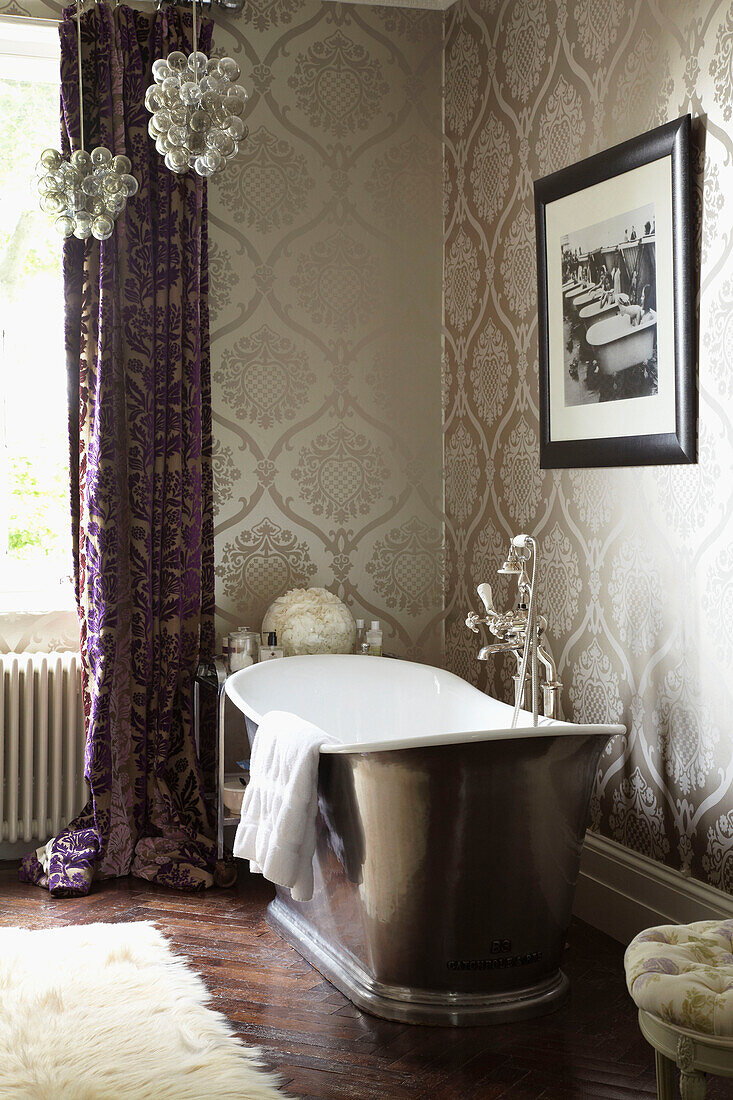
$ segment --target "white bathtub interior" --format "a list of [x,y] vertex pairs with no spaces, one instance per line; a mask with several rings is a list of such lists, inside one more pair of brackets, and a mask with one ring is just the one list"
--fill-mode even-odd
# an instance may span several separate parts
[[[555,722],[541,717],[539,728],[532,728],[532,714],[520,710],[519,728],[510,729],[513,708],[490,697],[450,672],[430,666],[395,659],[345,655],[308,655],[251,666],[229,677],[225,690],[235,705],[257,724],[267,711],[278,709],[294,713],[339,739],[339,744],[323,747],[326,752],[372,751],[475,740],[579,733],[585,731],[598,732],[598,727]],[[608,727],[608,737],[623,731],[623,727]]]

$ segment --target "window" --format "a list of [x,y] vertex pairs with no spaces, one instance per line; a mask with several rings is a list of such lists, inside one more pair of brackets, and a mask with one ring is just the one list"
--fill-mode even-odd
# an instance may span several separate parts
[[69,514],[66,373],[63,327],[62,245],[51,218],[39,210],[34,167],[43,148],[59,145],[59,49],[57,25],[34,23],[24,19],[0,19],[0,226],[0,611],[58,611],[70,605],[71,540]]

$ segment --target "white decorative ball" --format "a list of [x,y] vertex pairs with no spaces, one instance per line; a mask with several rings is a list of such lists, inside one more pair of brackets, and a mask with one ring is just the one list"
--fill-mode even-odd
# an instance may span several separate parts
[[339,598],[323,588],[293,589],[275,600],[268,609],[262,623],[263,635],[275,630],[280,645],[286,656],[305,654],[332,653],[351,653],[355,644],[356,628],[354,619],[348,608]]

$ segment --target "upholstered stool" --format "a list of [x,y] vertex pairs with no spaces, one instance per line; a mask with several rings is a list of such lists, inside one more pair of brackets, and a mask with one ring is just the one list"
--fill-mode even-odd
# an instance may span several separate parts
[[683,1100],[704,1100],[706,1088],[706,1072],[733,1078],[733,920],[709,920],[686,925],[667,925],[645,930],[632,941],[625,954],[625,969],[628,989],[639,1010],[639,1022],[642,1033],[655,1050],[658,1100],[671,1100],[674,1096],[674,1064],[680,1070],[680,1090]]

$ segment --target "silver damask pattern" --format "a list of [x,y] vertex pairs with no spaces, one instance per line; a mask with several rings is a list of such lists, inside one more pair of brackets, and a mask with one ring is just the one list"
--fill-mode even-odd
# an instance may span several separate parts
[[250,335],[240,339],[222,354],[219,368],[214,371],[214,381],[225,402],[240,415],[266,429],[287,419],[293,419],[308,396],[309,390],[316,380],[305,352],[298,349],[288,337],[279,335],[265,323]]
[[299,104],[313,126],[324,129],[337,139],[359,130],[365,130],[379,112],[390,89],[382,76],[382,65],[379,59],[372,56],[368,48],[338,27],[333,33],[318,41],[298,56],[293,73],[288,82]]
[[434,182],[441,165],[439,153],[433,144],[414,135],[406,140],[387,149],[385,155],[375,158],[371,178],[365,182],[365,190],[371,195],[374,212],[392,227],[407,223],[422,230],[426,219],[430,214],[434,193]]
[[533,237],[534,219],[528,204],[522,203],[509,224],[503,246],[503,259],[501,265],[501,273],[509,308],[524,320],[536,306],[536,261]]
[[239,156],[229,165],[227,174],[221,178],[220,189],[221,200],[237,222],[241,222],[261,233],[268,233],[291,224],[304,207],[309,193],[315,187],[315,180],[308,174],[306,157],[296,152],[291,142],[274,134],[264,126],[260,126],[250,134]]
[[374,553],[365,568],[374,578],[375,587],[388,606],[406,612],[411,616],[416,616],[435,607],[441,598],[442,576],[442,537],[439,529],[429,527],[415,516],[399,527],[393,529],[375,543]]
[[292,478],[299,485],[301,498],[309,504],[315,514],[342,524],[368,514],[379,498],[388,476],[388,471],[376,446],[363,433],[355,432],[350,426],[340,423],[327,432],[319,435],[301,450],[298,464],[292,471]]
[[299,257],[296,272],[290,281],[298,301],[313,322],[334,329],[340,334],[353,329],[357,323],[368,324],[377,311],[381,300],[377,263],[367,248],[347,233],[340,230],[325,239],[320,239],[306,252]]
[[[733,0],[634,0],[515,0],[461,0],[448,12],[446,28],[445,239],[445,411],[447,591],[455,596],[445,625],[448,666],[481,686],[491,677],[493,690],[508,697],[512,686],[502,663],[478,668],[460,621],[476,580],[492,578],[509,532],[524,526],[540,540],[543,559],[539,597],[551,620],[551,643],[564,686],[563,711],[570,718],[625,723],[628,733],[612,741],[601,761],[592,807],[592,826],[615,840],[733,892],[733,699],[729,674],[733,653],[729,608],[733,593],[733,374],[733,243],[721,200],[733,187]],[[538,458],[536,267],[532,182],[551,171],[613,145],[688,111],[695,117],[694,202],[700,269],[699,465],[683,467],[541,471]],[[468,52],[487,58],[478,87],[466,82]],[[478,282],[464,274],[468,251],[477,258]],[[471,247],[457,247],[461,227]]]

